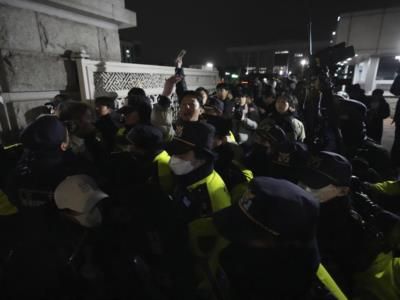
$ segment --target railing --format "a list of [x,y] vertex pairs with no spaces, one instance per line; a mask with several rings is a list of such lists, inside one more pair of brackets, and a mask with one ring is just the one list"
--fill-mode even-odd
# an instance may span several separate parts
[[[394,80],[375,80],[373,88],[373,90],[376,89],[380,89],[384,90],[385,97],[386,96],[394,96],[389,92]],[[372,94],[372,91],[371,92]]]
[[[118,94],[118,100],[123,101],[132,87],[138,87],[144,89],[153,102],[159,94],[163,91],[165,80],[175,73],[175,69],[171,67],[148,65],[123,63],[115,62],[103,62],[80,58],[76,60],[79,80],[81,100],[91,101],[100,96],[106,95],[112,92]],[[214,90],[219,79],[217,71],[210,71],[195,69],[185,69],[186,80],[188,89],[195,89],[201,86],[212,91]]]

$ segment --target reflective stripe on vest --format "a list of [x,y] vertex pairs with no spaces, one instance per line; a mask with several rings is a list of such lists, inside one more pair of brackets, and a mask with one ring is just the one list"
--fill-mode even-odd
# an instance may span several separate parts
[[333,295],[339,300],[346,300],[348,299],[344,294],[340,288],[336,283],[322,264],[319,264],[319,266],[317,272],[317,277],[332,294]]
[[211,174],[205,178],[187,187],[188,190],[191,191],[195,189],[202,184],[206,184],[208,193],[210,200],[213,213],[231,205],[231,198],[229,193],[224,182],[217,172],[214,169]]
[[126,128],[124,127],[120,128],[119,128],[116,134],[116,136],[120,137],[124,136],[126,132]]
[[163,151],[155,157],[153,161],[153,162],[157,162],[157,168],[158,172],[159,182],[164,191],[171,193],[173,189],[173,176],[171,171],[169,167],[170,156],[169,155],[166,151]]

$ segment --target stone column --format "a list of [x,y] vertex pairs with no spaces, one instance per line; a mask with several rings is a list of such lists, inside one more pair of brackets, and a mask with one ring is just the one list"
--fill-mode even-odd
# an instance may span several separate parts
[[0,90],[2,98],[0,102],[0,131],[4,133],[17,132],[33,119],[41,110],[40,106],[53,98],[56,94],[63,93],[69,94],[75,98],[79,96],[79,88],[75,65],[71,58],[71,54],[84,51],[93,59],[105,61],[121,61],[119,34],[118,29],[136,26],[136,14],[125,9],[123,0],[43,0],[39,1],[31,0],[0,0]]
[[370,57],[367,66],[367,70],[364,88],[366,94],[370,94],[375,89],[376,83],[376,79],[380,58],[378,57]]

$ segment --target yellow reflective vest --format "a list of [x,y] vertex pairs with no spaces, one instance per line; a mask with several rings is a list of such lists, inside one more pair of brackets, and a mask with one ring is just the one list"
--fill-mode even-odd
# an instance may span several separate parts
[[18,210],[14,205],[12,205],[7,196],[1,189],[0,191],[0,216],[7,216],[15,214],[19,211]]
[[385,194],[389,196],[396,196],[400,195],[400,181],[386,181],[380,183],[372,184],[371,187],[377,191]]
[[168,194],[172,193],[174,186],[174,182],[173,175],[169,167],[170,156],[169,155],[166,151],[163,151],[157,155],[152,162],[157,163],[157,167],[158,179],[160,185],[164,192]]
[[220,236],[216,234],[215,228],[209,215],[214,212],[218,211],[231,205],[231,198],[227,188],[224,182],[217,172],[214,169],[208,176],[186,187],[190,194],[196,197],[198,191],[202,197],[207,193],[209,203],[203,203],[207,208],[204,213],[188,223],[189,243],[196,261],[195,265],[197,281],[197,289],[205,291],[211,291],[211,286],[210,279],[213,278],[218,265],[218,257],[220,250],[226,246],[226,241]]
[[316,274],[318,278],[337,300],[346,300],[348,299],[337,284],[336,283],[322,264],[319,264],[319,266]]
[[231,205],[231,198],[229,193],[224,182],[217,172],[213,169],[212,173],[203,179],[187,187],[187,190],[191,192],[200,186],[205,184],[207,189],[208,195],[210,199],[212,212],[215,212]]

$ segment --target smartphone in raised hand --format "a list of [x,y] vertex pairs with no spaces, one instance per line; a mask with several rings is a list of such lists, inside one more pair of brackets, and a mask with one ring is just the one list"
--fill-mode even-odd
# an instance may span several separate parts
[[185,49],[183,49],[179,52],[178,56],[177,56],[175,61],[182,60],[186,53],[187,53]]

